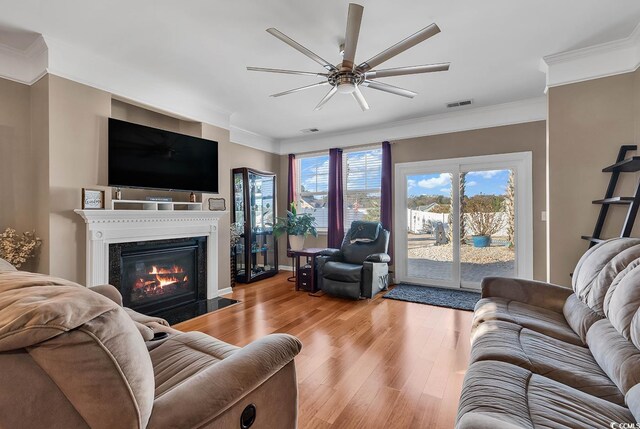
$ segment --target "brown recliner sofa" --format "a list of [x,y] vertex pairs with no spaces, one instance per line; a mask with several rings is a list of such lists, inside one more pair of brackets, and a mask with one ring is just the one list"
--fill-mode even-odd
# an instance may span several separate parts
[[[0,428],[119,428],[295,428],[297,424],[297,388],[294,358],[301,350],[301,343],[294,337],[282,334],[269,335],[242,348],[235,347],[199,332],[182,333],[169,327],[162,320],[141,315],[121,307],[121,297],[116,289],[107,285],[92,290],[71,282],[42,275],[16,271],[0,260]],[[144,342],[163,330],[169,334],[164,340]]]
[[635,423],[640,417],[640,239],[617,238],[599,244],[588,250],[578,263],[573,274],[572,289],[539,282],[505,278],[486,278],[482,285],[482,298],[476,306],[472,330],[471,364],[466,375],[460,400],[456,425],[457,429],[574,428],[609,428],[614,423]]

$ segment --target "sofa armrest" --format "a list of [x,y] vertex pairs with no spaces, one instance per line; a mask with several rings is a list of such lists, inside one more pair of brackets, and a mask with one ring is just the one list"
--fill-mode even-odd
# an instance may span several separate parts
[[333,256],[338,257],[340,253],[340,249],[330,248],[326,248],[328,249],[324,249],[316,256]]
[[503,298],[525,303],[534,306],[546,308],[558,312],[562,312],[564,304],[568,297],[574,293],[572,289],[544,282],[514,278],[498,277],[485,277],[482,282],[482,298],[496,297]]
[[391,259],[389,255],[385,253],[375,253],[377,254],[372,254],[367,256],[364,260],[368,262],[383,263],[388,263],[392,260]]
[[99,285],[91,287],[89,289],[106,297],[113,301],[117,304],[122,307],[123,305],[122,297],[118,289],[113,286],[109,284],[105,284],[103,285]]
[[[213,365],[203,370],[156,398],[148,428],[192,428],[205,426],[247,395],[267,381],[271,377],[292,361],[301,350],[302,344],[297,338],[286,334],[271,334],[253,342]],[[296,388],[294,379],[292,388]]]

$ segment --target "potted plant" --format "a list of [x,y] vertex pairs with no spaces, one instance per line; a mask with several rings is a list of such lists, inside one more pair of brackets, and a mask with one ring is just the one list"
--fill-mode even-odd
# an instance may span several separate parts
[[287,217],[277,217],[273,228],[274,234],[276,238],[285,233],[289,235],[290,250],[301,250],[304,246],[305,237],[310,234],[317,238],[317,233],[315,217],[308,213],[298,214],[296,208],[295,203],[291,202],[291,210],[287,210]]
[[477,195],[470,198],[465,202],[466,216],[465,220],[467,225],[472,233],[472,238],[473,246],[477,248],[489,247],[491,244],[491,236],[499,232],[504,227],[504,217],[501,210],[501,203],[495,196],[485,195]]

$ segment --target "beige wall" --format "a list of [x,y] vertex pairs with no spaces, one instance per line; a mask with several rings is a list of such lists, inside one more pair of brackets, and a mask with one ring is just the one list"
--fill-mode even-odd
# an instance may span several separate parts
[[[520,124],[408,139],[392,142],[392,156],[393,164],[420,161],[529,151],[532,152],[533,172],[533,219],[534,279],[546,279],[546,242],[545,223],[541,221],[541,212],[545,210],[546,193],[545,180],[546,126],[544,121]],[[280,199],[282,205],[286,200],[286,180],[287,164],[286,155],[281,158],[281,189],[285,196]],[[321,236],[315,239],[309,237],[304,246],[326,247],[326,236]]]
[[[48,216],[42,214],[48,210],[48,167],[47,163],[48,151],[48,78],[42,78],[31,87],[8,80],[0,79],[0,231],[12,226],[20,233],[26,231],[35,230],[37,235],[48,243]],[[37,258],[26,263],[21,269],[35,270],[48,266],[48,248],[43,246]]]
[[10,227],[16,228],[20,232],[34,228],[35,221],[34,216],[35,211],[34,182],[31,177],[34,166],[30,164],[33,151],[30,136],[30,90],[29,86],[11,81],[0,79],[0,161],[0,183],[2,187],[2,198],[0,202],[0,230]]
[[85,279],[85,223],[73,210],[81,207],[81,191],[82,187],[105,189],[107,182],[107,119],[111,112],[111,97],[109,93],[52,75],[49,80],[49,145],[50,215],[50,274],[83,283]]
[[[592,235],[599,208],[590,201],[603,198],[610,175],[601,172],[602,168],[613,163],[621,145],[638,143],[640,124],[640,71],[568,85],[550,88],[548,94],[549,119],[548,124],[549,226],[549,278],[551,282],[566,285],[571,284],[569,275],[588,246],[580,235]],[[626,211],[626,206],[611,207],[603,237],[618,236]],[[631,197],[637,178],[635,174],[622,175],[616,194]],[[638,236],[638,230],[631,235]]]

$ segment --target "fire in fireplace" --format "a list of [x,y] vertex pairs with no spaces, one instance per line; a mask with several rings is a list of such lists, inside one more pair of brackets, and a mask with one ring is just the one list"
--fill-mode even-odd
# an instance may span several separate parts
[[149,315],[160,315],[167,310],[206,299],[206,237],[114,244],[110,244],[110,283],[119,288],[122,294],[124,305]]
[[153,265],[151,270],[147,273],[140,276],[135,282],[132,292],[132,302],[145,301],[148,297],[171,295],[181,291],[190,289],[189,280],[189,276],[184,268],[178,265],[174,265],[166,268]]

